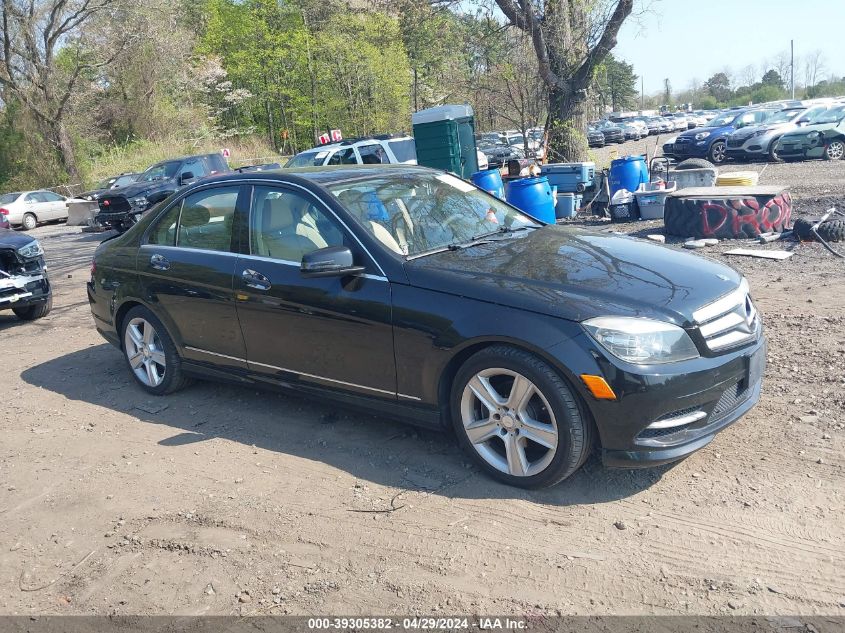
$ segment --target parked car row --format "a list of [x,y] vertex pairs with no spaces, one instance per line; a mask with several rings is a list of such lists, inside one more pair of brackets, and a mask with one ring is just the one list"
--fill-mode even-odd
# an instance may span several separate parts
[[663,154],[673,159],[702,158],[718,165],[730,159],[737,160],[765,159],[775,162],[816,158],[838,160],[845,157],[845,103],[809,105],[763,105],[724,111],[703,126],[668,139],[663,146]]

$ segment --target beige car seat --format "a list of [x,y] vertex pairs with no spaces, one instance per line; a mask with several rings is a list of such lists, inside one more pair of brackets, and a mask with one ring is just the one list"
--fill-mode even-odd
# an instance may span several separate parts
[[307,202],[299,203],[301,199],[290,195],[284,195],[278,198],[264,200],[260,234],[257,237],[257,254],[294,262],[300,262],[304,254],[327,246],[326,242],[314,226],[302,220],[302,211]]

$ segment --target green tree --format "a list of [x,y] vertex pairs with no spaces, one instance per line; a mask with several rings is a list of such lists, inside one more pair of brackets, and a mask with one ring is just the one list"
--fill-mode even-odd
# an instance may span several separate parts
[[773,69],[769,69],[763,76],[760,83],[764,86],[774,87],[781,90],[784,88],[784,81],[778,72]]
[[586,2],[582,0],[546,0],[540,4],[526,0],[494,0],[510,23],[530,36],[538,63],[539,74],[547,85],[549,97],[549,118],[550,158],[557,159],[579,160],[587,157],[587,144],[584,132],[587,121],[588,89],[593,81],[596,68],[614,48],[620,28],[633,10],[633,0],[614,0],[610,2]]
[[614,111],[619,111],[636,108],[638,102],[639,92],[637,86],[638,77],[635,73],[632,65],[624,61],[617,59],[610,53],[601,65],[597,67],[595,75],[594,91],[602,109],[607,105]]
[[719,72],[708,79],[703,85],[703,89],[720,103],[728,102],[732,94],[730,84],[730,80],[724,72]]

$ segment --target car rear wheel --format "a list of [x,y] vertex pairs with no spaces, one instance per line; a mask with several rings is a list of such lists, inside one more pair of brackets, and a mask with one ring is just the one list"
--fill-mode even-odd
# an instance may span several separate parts
[[132,375],[143,389],[155,395],[162,395],[176,391],[184,387],[188,382],[181,369],[181,361],[174,344],[163,325],[151,311],[139,305],[129,311],[123,321],[122,328],[122,338],[124,355]]
[[824,153],[824,158],[828,160],[841,160],[845,155],[845,141],[839,139],[831,141],[825,148]]
[[493,346],[474,355],[458,371],[453,384],[450,407],[453,425],[461,446],[490,475],[508,484],[525,488],[539,488],[554,485],[574,473],[585,461],[592,447],[592,426],[578,406],[575,395],[566,383],[549,365],[530,353],[508,346]]
[[35,215],[31,213],[25,213],[22,219],[22,225],[24,230],[31,230],[37,227],[37,220]]
[[708,153],[708,157],[711,162],[717,165],[726,161],[726,146],[724,141],[717,141],[712,144]]

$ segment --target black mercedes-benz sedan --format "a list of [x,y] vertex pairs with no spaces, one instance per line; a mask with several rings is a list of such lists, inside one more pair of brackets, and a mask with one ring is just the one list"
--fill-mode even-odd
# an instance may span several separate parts
[[202,180],[173,195],[124,234],[104,242],[95,253],[88,293],[97,330],[122,351],[134,380],[149,393],[163,395],[183,387],[191,377],[222,378],[299,390],[423,425],[453,429],[461,446],[490,474],[510,484],[526,487],[549,486],[571,475],[598,446],[607,465],[632,467],[677,461],[709,443],[718,432],[745,414],[759,398],[765,359],[765,338],[745,279],[733,269],[701,257],[627,237],[544,224],[450,174],[419,166],[326,167],[223,175]]

